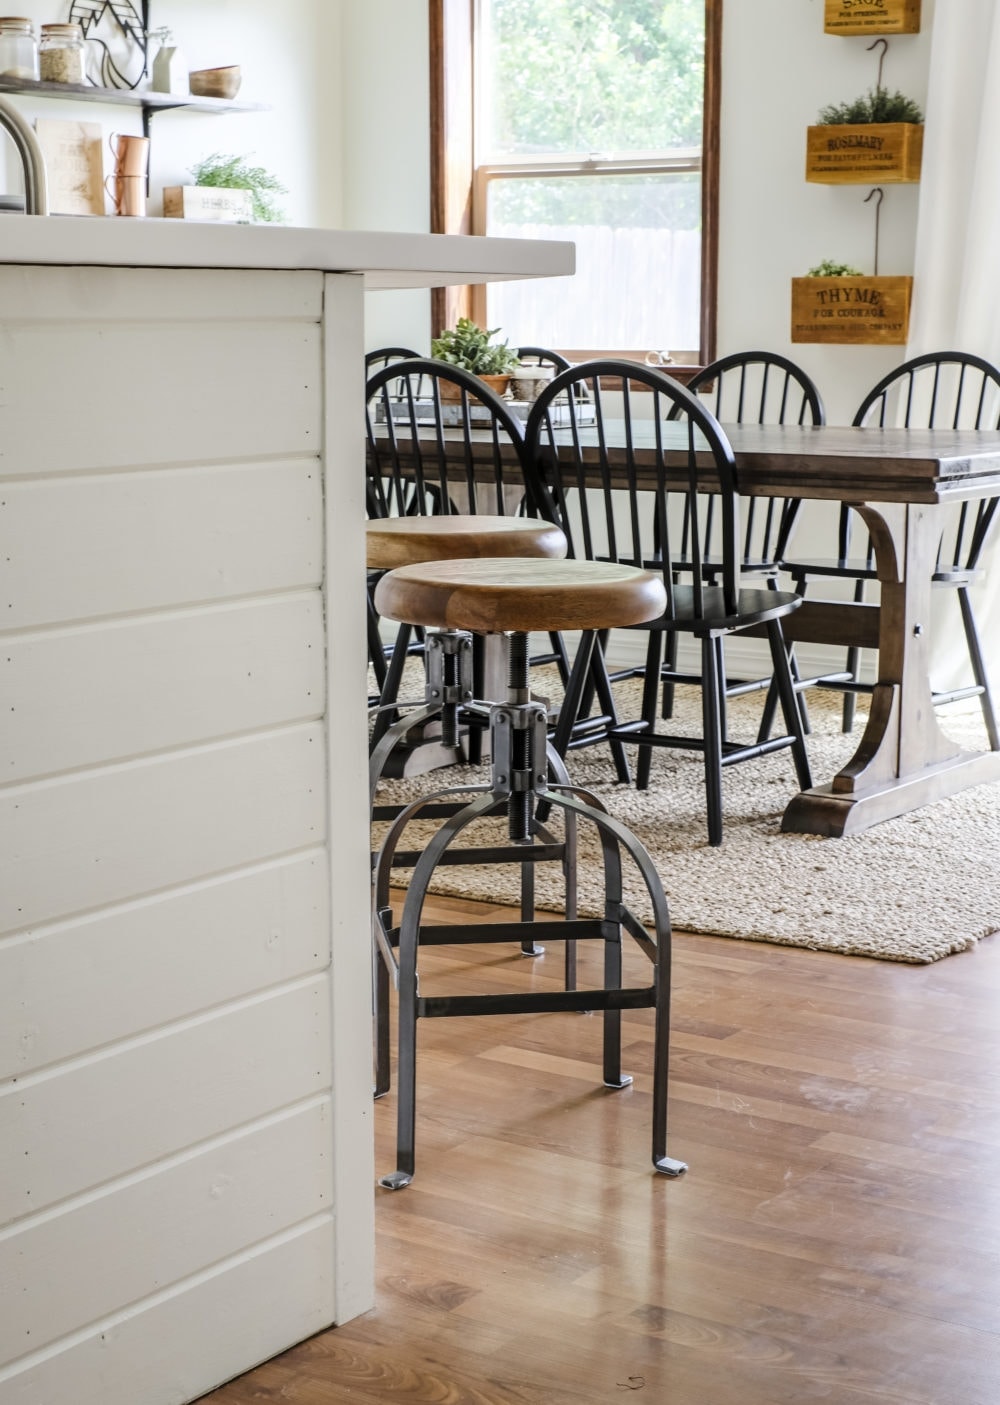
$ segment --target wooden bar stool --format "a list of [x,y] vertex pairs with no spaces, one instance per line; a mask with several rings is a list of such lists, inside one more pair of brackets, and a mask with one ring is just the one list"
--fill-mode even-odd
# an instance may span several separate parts
[[[459,558],[563,558],[568,547],[562,530],[540,519],[481,514],[450,514],[435,516],[410,516],[372,519],[366,523],[366,565],[370,572],[382,572],[418,563]],[[378,716],[372,733],[370,775],[372,796],[388,760],[405,733],[424,724],[442,710],[441,674],[447,667],[449,700],[442,722],[442,744],[448,748],[457,744],[456,702],[471,702],[475,692],[488,695],[487,686],[475,687],[471,677],[472,661],[471,635],[461,640],[451,631],[427,642],[427,681],[423,708],[403,719],[397,716],[398,693],[413,634],[413,625],[402,622],[381,687]],[[453,657],[463,664],[468,685],[456,693],[459,682],[447,660]]]
[[[672,1177],[684,1172],[685,1164],[666,1156],[671,928],[663,886],[644,847],[589,793],[571,785],[549,741],[546,709],[529,694],[528,636],[531,631],[584,631],[573,672],[579,685],[588,674],[597,632],[657,618],[665,609],[665,590],[658,575],[628,566],[576,560],[460,559],[405,566],[387,573],[376,587],[376,608],[388,618],[433,629],[510,636],[507,700],[491,705],[491,783],[437,791],[405,807],[393,821],[376,858],[374,877],[374,929],[376,944],[376,1092],[389,1088],[388,980],[391,970],[399,993],[397,1167],[379,1182],[389,1190],[408,1186],[414,1174],[416,1037],[417,1020],[428,1017],[590,1010],[603,1011],[603,1081],[607,1087],[623,1087],[632,1080],[621,1072],[621,1010],[652,1007],[655,1011],[652,1151],[655,1169]],[[566,921],[540,921],[522,908],[521,921],[434,927],[421,920],[427,891],[437,865],[454,861],[456,839],[480,820],[506,814],[508,840],[461,851],[461,862],[525,865],[554,860],[562,864],[566,882]],[[419,993],[417,963],[420,946],[533,940],[566,941],[568,954],[579,940],[598,940],[604,944],[603,987],[578,990],[574,978],[564,990],[422,997]],[[459,792],[465,803],[441,824],[416,861],[398,925],[389,902],[394,857],[408,822],[426,817],[431,807]],[[603,858],[604,910],[600,918],[578,919],[575,912],[575,828],[583,820],[598,830]],[[653,915],[651,930],[624,904],[621,852],[633,861],[645,886]],[[632,936],[653,965],[651,984],[639,988],[622,986],[622,933]],[[539,803],[564,813],[565,840],[554,840],[537,818]]]

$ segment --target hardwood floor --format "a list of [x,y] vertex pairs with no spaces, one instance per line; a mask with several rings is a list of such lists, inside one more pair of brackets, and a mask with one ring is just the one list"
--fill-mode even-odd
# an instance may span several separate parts
[[[600,1016],[575,1015],[422,1021],[420,1028],[417,1171],[411,1188],[377,1197],[378,1306],[362,1318],[318,1336],[205,1398],[211,1404],[414,1401],[454,1405],[605,1405],[633,1394],[660,1405],[997,1405],[1000,1393],[1000,936],[931,966],[916,967],[684,934],[676,935],[669,1151],[691,1165],[679,1182],[656,1177],[649,1164],[650,1011],[625,1014],[625,1063],[636,1083],[620,1093],[600,1087]],[[428,952],[421,989],[559,979],[559,952],[528,962],[504,947]],[[392,1097],[376,1105],[379,1172],[393,1166]],[[440,911],[475,917],[474,905],[441,901]]]

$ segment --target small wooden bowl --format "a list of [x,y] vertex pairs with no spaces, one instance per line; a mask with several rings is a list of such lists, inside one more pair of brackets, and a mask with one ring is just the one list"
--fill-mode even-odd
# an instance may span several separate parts
[[189,73],[189,85],[191,94],[197,96],[230,99],[234,98],[240,89],[242,76],[240,66],[236,65],[194,71]]

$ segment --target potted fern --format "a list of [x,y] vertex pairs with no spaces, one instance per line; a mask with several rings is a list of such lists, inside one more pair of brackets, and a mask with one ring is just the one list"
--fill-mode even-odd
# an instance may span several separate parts
[[195,181],[193,186],[166,187],[164,193],[164,216],[243,223],[260,223],[283,222],[285,217],[275,202],[275,195],[287,193],[276,177],[261,167],[251,165],[246,157],[213,153],[189,169]]
[[817,125],[807,128],[806,180],[824,183],[893,183],[914,182],[919,179],[922,153],[923,115],[919,105],[900,92],[892,92],[880,85],[851,102],[829,105],[820,111]]
[[907,341],[913,276],[868,276],[849,264],[824,259],[804,276],[792,279],[791,339],[793,343],[864,344],[900,345]]
[[[431,354],[432,358],[466,370],[478,376],[498,394],[503,395],[507,392],[512,374],[519,364],[516,352],[505,342],[496,341],[500,329],[482,329],[470,318],[460,317],[454,329],[447,329],[431,341]],[[441,392],[447,399],[447,387],[442,385]]]

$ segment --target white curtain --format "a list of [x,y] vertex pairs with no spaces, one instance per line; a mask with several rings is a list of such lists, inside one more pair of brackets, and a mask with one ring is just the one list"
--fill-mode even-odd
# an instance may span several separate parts
[[[934,7],[928,96],[921,177],[912,310],[907,356],[947,349],[974,352],[1000,365],[1000,42],[1000,4],[995,0],[940,0]],[[987,561],[987,579],[974,593],[984,649],[996,691],[1000,689],[1000,550],[995,540]],[[968,662],[960,630],[935,630],[935,678],[941,684],[968,676]]]

